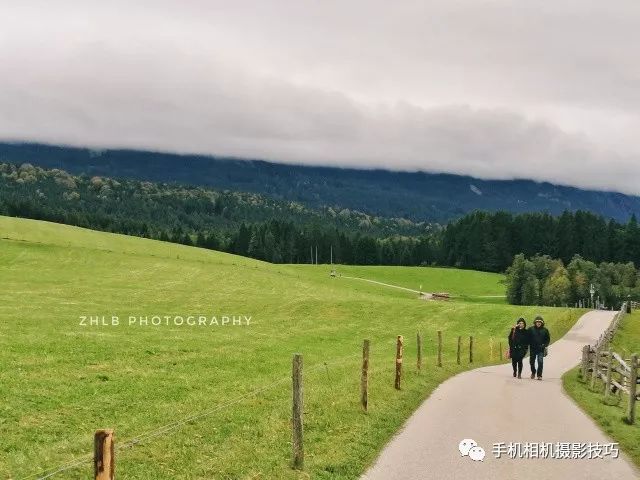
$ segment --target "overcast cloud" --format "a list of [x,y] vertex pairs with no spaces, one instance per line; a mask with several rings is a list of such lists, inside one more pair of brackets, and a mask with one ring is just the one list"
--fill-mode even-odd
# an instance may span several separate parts
[[256,158],[296,163],[461,173],[487,178],[528,178],[572,185],[640,194],[640,3],[632,1],[406,1],[206,1],[202,0],[72,1],[3,0],[0,4],[0,138],[97,147],[123,147]]

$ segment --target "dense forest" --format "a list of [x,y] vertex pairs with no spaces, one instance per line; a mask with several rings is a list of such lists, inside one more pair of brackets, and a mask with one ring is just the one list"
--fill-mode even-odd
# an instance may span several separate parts
[[346,209],[312,209],[296,202],[277,201],[259,194],[210,190],[200,187],[71,174],[58,169],[44,169],[27,164],[20,165],[0,164],[0,214],[36,219],[220,250],[278,263],[302,263],[314,261],[321,263],[336,263],[418,265],[436,263],[432,234],[439,226],[399,219],[377,217]]
[[486,180],[460,175],[420,172],[406,172],[282,164],[260,160],[240,159],[131,150],[100,150],[36,144],[14,143],[0,143],[0,162],[17,164],[28,163],[41,167],[62,169],[76,175],[125,178],[158,183],[174,182],[214,189],[258,193],[274,199],[297,202],[314,209],[337,206],[381,217],[401,217],[417,222],[447,223],[475,210],[494,211],[506,210],[514,214],[545,211],[557,216],[564,211],[587,210],[625,223],[632,214],[640,215],[640,197],[613,192],[593,191],[526,180]]
[[537,213],[514,215],[503,212],[492,213],[476,212],[448,225],[442,234],[440,249],[442,263],[446,265],[490,271],[504,271],[511,263],[515,255],[522,253],[527,257],[538,255],[548,255],[553,258],[557,258],[568,264],[576,254],[594,262],[632,262],[640,266],[640,228],[634,215],[625,225],[588,212],[565,212],[558,217],[545,213]]
[[599,264],[584,259],[576,254],[567,265],[560,259],[553,259],[548,256],[535,256],[529,259],[520,254],[515,257],[512,265],[508,268],[506,277],[508,302],[512,304],[523,305],[573,306],[596,307],[601,305],[618,308],[626,300],[630,298],[636,300],[640,298],[640,285],[637,270],[632,262],[622,263],[603,262]]
[[[92,228],[107,229],[110,222],[119,221],[119,230],[135,235],[146,234],[148,229],[153,231],[172,230],[179,227],[189,232],[200,231],[214,228],[219,231],[235,230],[241,222],[256,222],[274,218],[305,224],[316,223],[379,236],[398,234],[419,235],[432,227],[425,223],[416,223],[405,219],[382,218],[347,209],[311,209],[297,202],[274,200],[267,196],[249,193],[211,190],[196,186],[156,183],[126,179],[70,174],[60,169],[45,169],[27,164],[19,165],[0,163],[0,197],[5,211],[18,210],[22,213],[38,213],[49,219],[60,218],[60,223],[73,223]],[[66,217],[73,221],[63,221]]]
[[558,216],[542,213],[525,214],[474,212],[444,227],[397,218],[378,217],[347,209],[325,207],[316,209],[294,202],[275,200],[259,194],[211,190],[200,187],[83,175],[72,175],[62,170],[4,163],[0,165],[0,214],[45,220],[100,230],[134,235],[235,253],[277,263],[308,263],[317,262],[372,265],[439,265],[498,272],[504,272],[518,253],[528,257],[547,255],[568,265],[576,254],[587,261],[640,264],[640,228],[634,215],[624,224],[587,212],[565,212]]

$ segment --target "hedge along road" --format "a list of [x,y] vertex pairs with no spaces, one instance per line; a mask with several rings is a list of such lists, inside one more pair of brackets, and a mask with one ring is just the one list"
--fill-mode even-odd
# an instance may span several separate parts
[[[383,450],[376,462],[361,478],[368,480],[420,480],[431,478],[442,480],[453,479],[565,479],[578,478],[582,480],[612,478],[619,480],[637,480],[640,474],[620,451],[620,458],[572,459],[513,458],[503,455],[497,459],[492,452],[494,442],[547,443],[565,442],[609,444],[613,442],[562,391],[561,375],[579,363],[583,344],[593,344],[611,321],[615,312],[593,311],[583,315],[572,329],[561,339],[551,345],[544,366],[544,377],[543,381],[531,380],[528,358],[524,359],[523,379],[513,378],[510,364],[481,368],[462,373],[441,384],[410,418],[402,429]],[[473,461],[470,457],[461,455],[457,446],[462,439],[473,439],[487,452],[483,461]],[[505,344],[508,331],[505,325]]]

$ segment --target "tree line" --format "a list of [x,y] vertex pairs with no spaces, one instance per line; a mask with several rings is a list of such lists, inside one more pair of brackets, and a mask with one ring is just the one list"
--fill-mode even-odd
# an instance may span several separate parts
[[337,207],[309,208],[295,202],[287,202],[251,193],[219,191],[199,187],[82,175],[72,175],[62,170],[0,163],[0,214],[36,219],[214,249],[277,263],[310,263],[317,262],[371,265],[436,265],[496,272],[504,272],[512,263],[515,256],[521,253],[527,258],[542,256],[558,259],[568,266],[575,254],[596,264],[632,262],[640,266],[640,228],[634,215],[624,224],[585,211],[565,212],[557,218],[547,213],[512,214],[507,212],[473,212],[443,227],[413,222],[405,219],[380,217]]
[[546,213],[530,213],[515,215],[505,212],[474,212],[447,226],[441,234],[441,245],[442,263],[451,266],[497,272],[503,272],[512,263],[514,256],[521,253],[528,257],[544,255],[559,259],[566,265],[577,255],[597,263],[606,262],[622,263],[633,262],[640,266],[640,229],[636,217],[632,216],[625,225],[588,212],[581,211],[573,212],[565,211],[562,215],[555,217]]
[[518,254],[506,272],[507,299],[509,303],[519,305],[575,306],[576,305],[597,307],[601,305],[617,308],[628,298],[640,299],[640,284],[637,271],[633,262],[622,263],[602,262],[598,264],[592,261],[587,260],[576,254],[567,265],[560,259],[554,259],[547,255],[537,255],[528,259],[524,254]]

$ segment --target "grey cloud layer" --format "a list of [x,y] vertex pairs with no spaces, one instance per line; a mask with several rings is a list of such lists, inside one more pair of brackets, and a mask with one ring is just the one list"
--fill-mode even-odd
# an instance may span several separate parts
[[352,2],[314,4],[273,2],[244,3],[140,1],[123,14],[125,3],[71,2],[8,2],[0,6],[0,138],[104,147],[128,147],[270,159],[275,161],[462,173],[488,178],[526,178],[640,194],[640,165],[635,137],[639,126],[640,72],[634,61],[638,38],[632,21],[640,19],[635,3],[621,4],[610,11],[598,2],[534,3],[486,2],[406,3],[385,12],[381,4]]

